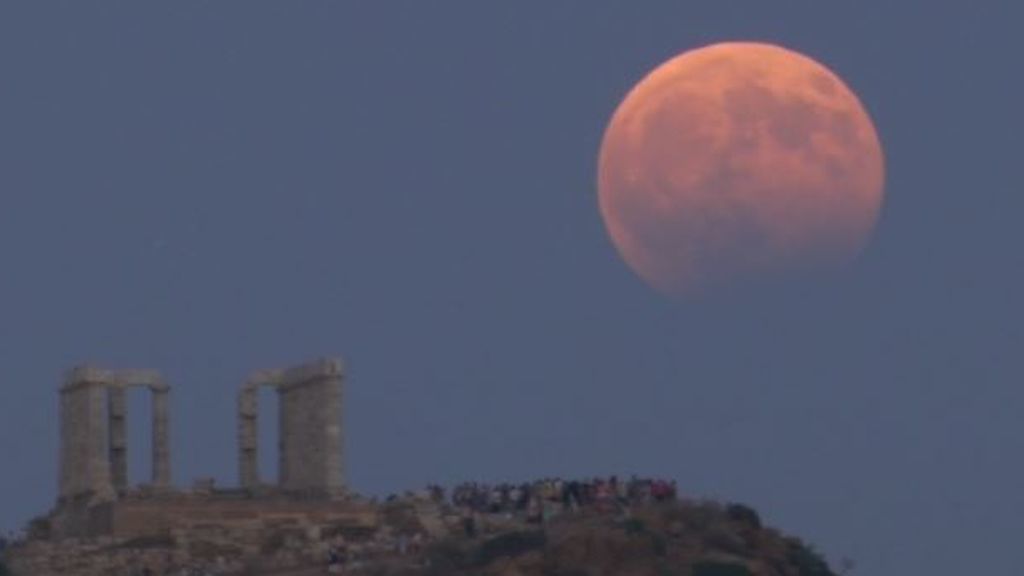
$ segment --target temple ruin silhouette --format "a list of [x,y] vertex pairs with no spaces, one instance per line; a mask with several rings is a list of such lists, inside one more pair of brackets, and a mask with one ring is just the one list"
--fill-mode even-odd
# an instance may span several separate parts
[[[241,385],[237,398],[238,487],[214,488],[213,482],[199,482],[188,491],[172,486],[170,386],[156,370],[114,370],[82,365],[70,370],[60,391],[59,495],[50,519],[53,538],[109,536],[127,537],[163,533],[208,521],[230,524],[258,522],[268,510],[310,521],[326,518],[335,523],[353,518],[359,507],[348,500],[344,472],[342,412],[344,369],[340,359],[330,357],[282,369],[254,371]],[[149,389],[152,400],[152,467],[150,484],[131,486],[128,481],[127,391],[135,386]],[[267,386],[277,392],[279,398],[278,481],[270,485],[261,479],[259,468],[259,391]]]

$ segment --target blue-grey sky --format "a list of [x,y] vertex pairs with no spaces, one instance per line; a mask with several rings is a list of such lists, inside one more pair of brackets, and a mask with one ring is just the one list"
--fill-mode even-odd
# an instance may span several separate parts
[[[427,483],[616,473],[675,476],[683,492],[749,502],[773,523],[816,544],[832,558],[852,557],[862,573],[883,576],[1014,573],[1024,558],[1017,541],[1024,502],[1022,309],[1021,142],[1021,9],[1014,2],[464,2],[25,2],[0,5],[0,528],[12,528],[52,505],[56,486],[57,390],[63,370],[79,362],[161,368],[174,385],[174,463],[177,483],[210,474],[226,485],[235,482],[234,394],[248,371],[338,353],[349,363],[346,414],[348,476],[356,490],[379,494]],[[656,65],[689,47],[735,39],[771,41],[805,53],[832,68],[857,92],[875,121],[887,158],[887,197],[875,236],[860,260],[845,271],[738,286],[681,302],[668,301],[643,284],[616,255],[596,211],[596,153],[606,122],[626,91]],[[144,477],[145,426],[133,420],[133,476]]]

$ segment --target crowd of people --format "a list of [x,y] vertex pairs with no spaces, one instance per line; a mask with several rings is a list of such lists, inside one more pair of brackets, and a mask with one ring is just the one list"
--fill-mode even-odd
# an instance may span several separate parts
[[[493,484],[470,482],[459,484],[449,491],[438,485],[427,486],[423,491],[406,493],[404,497],[393,495],[387,498],[387,502],[430,501],[440,507],[442,514],[460,520],[465,536],[474,537],[480,532],[489,532],[496,524],[521,522],[542,524],[561,514],[584,510],[599,512],[627,512],[631,507],[677,500],[676,481],[633,477],[626,479],[612,477],[584,480],[567,480],[560,478],[547,478],[531,482]],[[373,542],[351,543],[338,536],[332,543],[326,558],[329,573],[343,573],[362,564],[364,560],[382,555],[394,555],[398,557],[417,557],[428,543],[429,537],[421,531],[384,530],[373,538]]]
[[558,514],[587,508],[597,510],[610,511],[630,506],[675,500],[677,496],[677,486],[675,480],[667,480],[632,477],[627,480],[613,476],[606,478],[596,478],[588,480],[567,480],[559,478],[547,478],[532,482],[491,484],[463,483],[453,488],[448,496],[441,486],[428,486],[429,497],[436,502],[449,505],[461,512],[466,519],[466,533],[473,533],[472,518],[473,514],[494,514],[521,517],[526,521],[536,523],[543,522]]

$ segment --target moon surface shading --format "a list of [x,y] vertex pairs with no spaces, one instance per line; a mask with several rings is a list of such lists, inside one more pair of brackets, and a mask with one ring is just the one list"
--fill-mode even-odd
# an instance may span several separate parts
[[760,275],[847,263],[860,253],[874,228],[883,198],[884,160],[876,130],[859,99],[834,73],[810,58],[776,45],[737,42],[716,44],[683,53],[656,68],[630,91],[610,120],[601,145],[598,174],[599,208],[610,235],[621,256],[639,276],[661,293],[677,296]]

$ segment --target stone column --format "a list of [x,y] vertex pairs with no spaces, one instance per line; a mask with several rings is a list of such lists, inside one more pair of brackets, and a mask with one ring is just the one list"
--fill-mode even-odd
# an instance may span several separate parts
[[278,429],[277,448],[278,452],[277,473],[277,484],[279,488],[288,489],[294,489],[294,484],[292,480],[295,456],[298,450],[295,446],[295,434],[287,431],[293,431],[297,425],[293,421],[293,416],[298,415],[297,410],[289,404],[294,395],[290,393],[290,389],[280,385],[276,389],[278,400]]
[[153,459],[152,466],[152,485],[157,488],[169,488],[171,484],[170,437],[169,422],[169,387],[162,383],[151,386],[152,396],[152,455]]
[[59,422],[60,445],[59,450],[59,499],[63,499],[72,495],[75,475],[75,464],[73,460],[73,437],[78,431],[72,420],[72,407],[71,392],[65,387],[60,390],[59,397],[60,401]]
[[281,417],[280,424],[280,483],[283,490],[335,497],[344,493],[343,439],[342,434],[342,392],[343,368],[340,360],[328,359],[293,368],[285,373],[279,388]]
[[251,385],[247,385],[239,392],[238,401],[238,432],[239,452],[238,456],[239,480],[241,487],[251,489],[258,487],[260,482],[258,455],[259,451],[258,425],[259,405],[258,401],[259,391],[258,387]]
[[112,485],[116,491],[124,491],[128,486],[128,470],[126,424],[126,389],[120,386],[114,386],[107,389],[108,436],[109,460],[110,464]]
[[92,495],[93,499],[102,501],[114,499],[114,492],[111,480],[107,446],[107,423],[104,418],[106,406],[105,384],[90,384],[82,389],[87,398],[88,440],[87,456],[89,461],[88,490]]
[[108,423],[106,419],[107,399],[105,392],[111,380],[107,372],[88,367],[78,367],[69,374],[67,384],[61,389],[61,449],[60,482],[62,499],[88,498],[94,502],[112,500],[115,496],[111,480],[108,446]]

